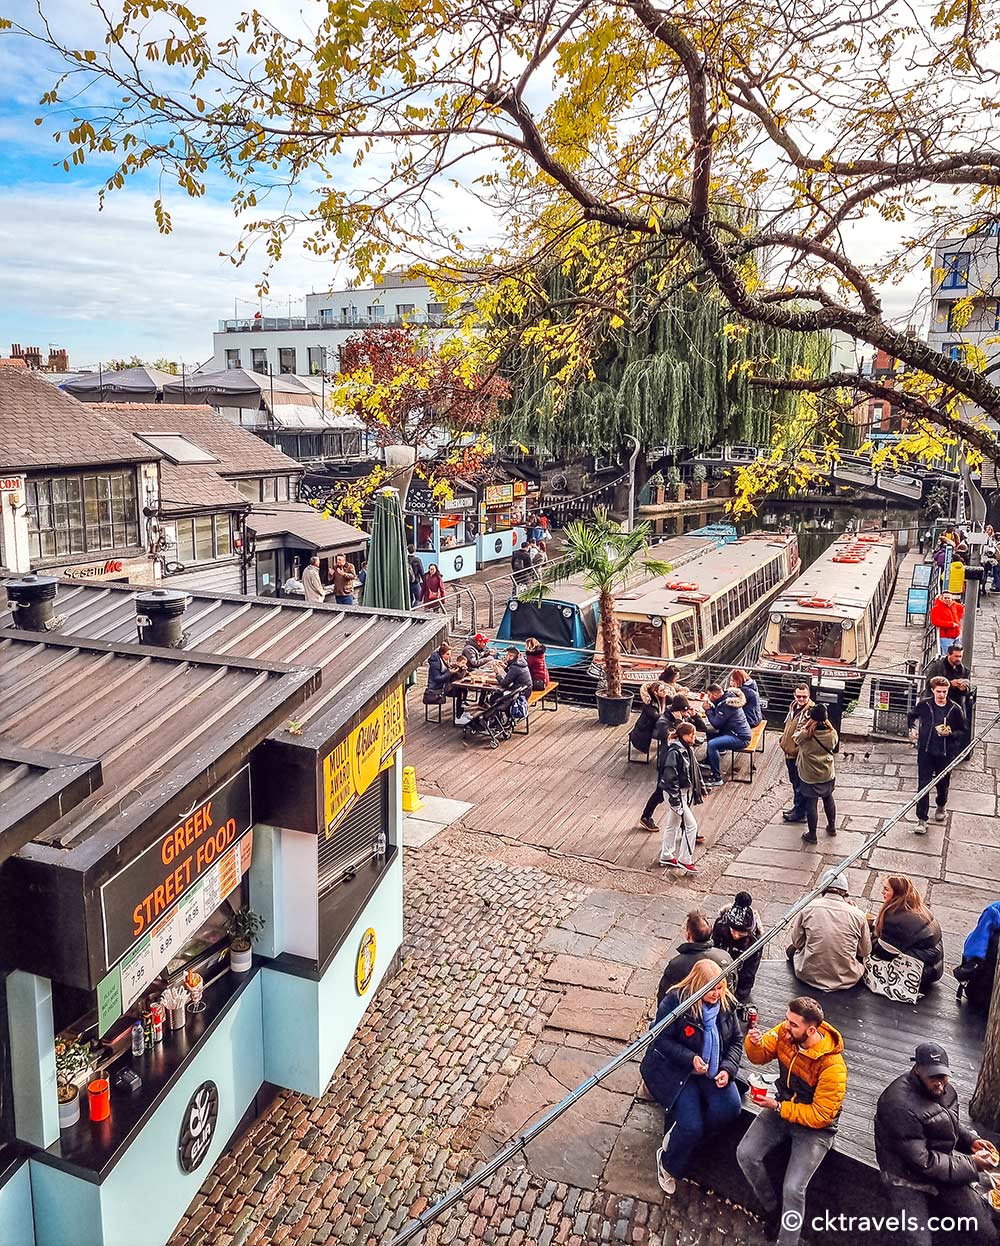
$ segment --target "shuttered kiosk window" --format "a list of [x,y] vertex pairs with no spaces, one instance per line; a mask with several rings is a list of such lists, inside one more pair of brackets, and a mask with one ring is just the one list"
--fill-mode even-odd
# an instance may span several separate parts
[[346,878],[379,853],[379,847],[385,853],[385,841],[379,837],[388,835],[388,790],[389,772],[382,772],[336,827],[331,835],[318,837],[318,870],[319,896],[323,897]]

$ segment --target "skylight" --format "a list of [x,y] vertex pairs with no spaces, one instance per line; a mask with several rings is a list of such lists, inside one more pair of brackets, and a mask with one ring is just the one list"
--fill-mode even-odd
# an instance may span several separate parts
[[204,450],[184,436],[176,433],[139,433],[139,438],[158,451],[175,464],[215,463],[219,461],[217,457]]

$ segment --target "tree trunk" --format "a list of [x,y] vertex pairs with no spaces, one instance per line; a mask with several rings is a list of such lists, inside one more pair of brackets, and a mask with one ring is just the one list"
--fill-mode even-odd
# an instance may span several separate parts
[[605,695],[609,697],[620,697],[622,693],[622,680],[620,654],[620,630],[613,597],[610,592],[602,591],[599,596],[600,623],[606,680],[606,688]]
[[1000,1131],[1000,971],[995,976],[990,1004],[989,1015],[980,1070],[976,1088],[969,1107],[970,1114],[977,1123],[992,1131]]

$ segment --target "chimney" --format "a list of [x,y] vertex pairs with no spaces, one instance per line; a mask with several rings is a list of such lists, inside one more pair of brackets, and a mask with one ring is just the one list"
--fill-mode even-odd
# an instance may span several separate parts
[[5,584],[8,601],[12,605],[14,626],[22,630],[35,631],[54,630],[62,621],[54,616],[54,603],[57,591],[57,579],[53,577],[28,574],[15,579],[7,580]]
[[136,619],[139,642],[143,644],[171,648],[182,648],[184,643],[183,618],[189,600],[185,593],[166,589],[154,589],[135,594]]

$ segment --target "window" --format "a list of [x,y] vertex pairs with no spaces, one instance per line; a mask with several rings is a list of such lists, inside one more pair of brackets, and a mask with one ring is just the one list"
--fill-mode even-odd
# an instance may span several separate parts
[[262,491],[262,501],[277,501],[277,483],[275,477],[266,477],[261,481]]
[[182,435],[171,433],[138,433],[139,437],[174,463],[179,464],[209,463],[219,461],[216,457]]
[[232,516],[226,512],[213,515],[205,515],[175,521],[177,537],[177,560],[184,565],[200,562],[207,562],[231,556],[233,551],[232,534]]
[[254,479],[238,480],[233,482],[240,493],[250,501],[261,501],[261,482],[259,478]]
[[282,501],[286,501],[290,500],[290,478],[285,476],[276,478],[277,494],[277,500]]
[[260,348],[252,348],[252,368],[253,372],[258,374],[267,375],[269,370],[268,365],[267,353],[266,349]]
[[429,302],[427,305],[427,312],[429,316],[444,316],[446,312],[446,308],[444,303],[436,302]]
[[384,319],[385,309],[383,305],[379,304],[369,305],[367,309],[368,319],[371,321],[380,321]]
[[630,655],[646,656],[659,658],[662,654],[662,626],[656,626],[650,621],[624,620],[621,624],[621,644],[623,652]]
[[237,369],[241,367],[241,352],[239,348],[226,349],[226,370]]
[[1000,330],[1000,300],[995,301],[994,316],[994,330]]
[[408,303],[404,304],[396,304],[396,318],[401,319],[413,313],[415,308],[414,303]]
[[135,474],[132,469],[119,472],[84,476],[42,477],[28,481],[26,489],[30,550],[33,558],[38,559],[139,545],[139,529]]
[[947,330],[951,332],[960,331],[961,326],[956,323],[956,309],[958,305],[958,301],[951,301],[946,304],[946,312]]
[[835,659],[841,656],[843,630],[838,619],[831,620],[806,617],[786,617],[782,618],[779,631],[779,652],[792,655]]
[[965,348],[964,343],[953,343],[946,348],[950,359],[956,362],[963,363],[965,359]]
[[325,370],[325,347],[309,347],[307,350],[308,366],[309,374],[314,376],[319,374]]
[[671,627],[672,657],[677,658],[694,654],[696,648],[694,622],[692,616],[687,616],[672,622]]
[[296,352],[294,347],[281,347],[278,352],[279,356],[279,374],[294,374],[296,370]]
[[943,257],[943,265],[945,272],[941,288],[948,289],[965,289],[968,284],[970,261],[970,253],[945,253]]
[[343,323],[354,324],[358,323],[358,307],[351,305],[341,309],[341,318]]

